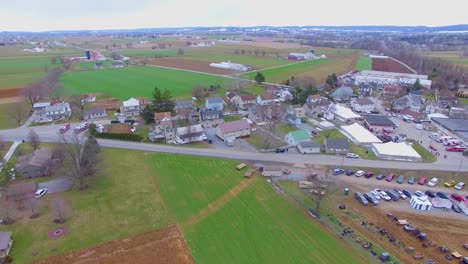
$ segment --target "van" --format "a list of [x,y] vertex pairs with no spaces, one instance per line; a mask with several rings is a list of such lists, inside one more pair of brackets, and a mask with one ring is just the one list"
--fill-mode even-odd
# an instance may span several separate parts
[[392,190],[385,190],[385,191],[388,195],[389,196],[393,199],[392,200],[397,202],[398,200],[399,202],[400,196],[400,195],[394,191]]
[[402,175],[400,175],[397,180],[397,183],[402,184],[404,181],[405,177]]

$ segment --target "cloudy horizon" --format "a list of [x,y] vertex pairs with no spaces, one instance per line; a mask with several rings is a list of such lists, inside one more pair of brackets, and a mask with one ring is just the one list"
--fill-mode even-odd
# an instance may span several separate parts
[[44,31],[67,30],[98,30],[177,27],[218,27],[238,26],[242,27],[257,26],[371,26],[377,25],[394,26],[441,26],[463,24],[468,24],[468,17],[466,13],[468,6],[468,1],[450,0],[445,1],[444,5],[427,3],[423,6],[406,0],[394,0],[391,5],[380,5],[371,0],[337,1],[322,2],[301,0],[292,0],[281,3],[263,0],[252,1],[244,0],[231,1],[207,0],[194,1],[188,0],[162,0],[158,1],[144,0],[133,1],[127,0],[84,0],[71,2],[59,0],[22,0],[15,2],[10,2],[0,9],[0,31]]

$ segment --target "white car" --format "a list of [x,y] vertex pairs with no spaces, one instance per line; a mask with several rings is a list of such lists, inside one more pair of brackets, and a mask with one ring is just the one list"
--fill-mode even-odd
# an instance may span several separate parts
[[379,194],[375,191],[371,191],[370,193],[378,200],[382,199],[381,198]]
[[360,170],[358,170],[355,174],[356,177],[360,177],[364,175],[366,173],[364,171]]
[[414,192],[416,196],[420,197],[426,195],[424,193],[418,190],[417,190]]
[[48,191],[48,189],[44,188],[42,189],[40,189],[35,192],[35,198],[39,199],[40,198],[45,195]]
[[465,184],[464,182],[461,182],[457,183],[454,187],[455,189],[460,190],[464,188]]
[[399,190],[397,191],[400,196],[400,198],[404,200],[405,199],[408,197],[401,191]]
[[354,153],[347,153],[346,156],[346,158],[359,159],[359,155],[358,155]]
[[391,200],[391,196],[390,198],[387,193],[379,189],[375,189],[374,191],[378,193],[381,198],[386,201],[390,201]]
[[437,185],[439,180],[436,178],[432,178],[427,184],[428,186],[433,187]]

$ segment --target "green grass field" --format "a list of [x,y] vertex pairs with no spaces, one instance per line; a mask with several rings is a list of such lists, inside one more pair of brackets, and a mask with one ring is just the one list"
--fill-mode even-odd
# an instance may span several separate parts
[[[169,225],[169,218],[152,179],[153,172],[147,163],[144,152],[114,149],[103,149],[102,154],[103,162],[102,169],[94,179],[88,190],[84,191],[73,190],[63,194],[72,206],[73,215],[64,225],[69,228],[68,234],[57,240],[50,239],[47,234],[59,226],[51,221],[47,211],[47,202],[51,195],[44,196],[45,205],[43,209],[44,214],[36,219],[30,220],[26,211],[25,216],[12,225],[8,226],[0,225],[0,231],[13,231],[14,243],[10,253],[14,259],[14,263],[29,263],[34,259],[38,259],[51,255],[60,254],[69,250],[86,247],[117,239],[166,227]],[[33,257],[35,251],[37,256]]]
[[108,69],[87,71],[75,72],[68,72],[63,76],[62,80],[69,94],[100,93],[111,95],[111,96],[126,100],[131,97],[147,96],[151,96],[154,87],[157,86],[162,89],[169,89],[174,97],[179,98],[191,98],[191,93],[193,86],[199,85],[206,86],[217,84],[223,86],[227,83],[227,79],[220,77],[183,71],[147,66],[138,66],[136,67],[130,67],[119,69]]
[[372,70],[372,60],[370,57],[366,56],[359,56],[358,61],[356,65],[355,69],[360,71],[363,70]]
[[414,142],[413,143],[413,147],[416,152],[422,157],[424,163],[425,162],[435,162],[437,159],[431,152],[418,143]]

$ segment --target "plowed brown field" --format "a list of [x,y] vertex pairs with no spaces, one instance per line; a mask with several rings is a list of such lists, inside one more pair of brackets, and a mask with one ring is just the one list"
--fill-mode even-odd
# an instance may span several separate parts
[[93,247],[71,251],[62,255],[50,257],[45,259],[33,262],[37,264],[71,264],[112,264],[116,263],[125,264],[145,264],[149,263],[168,264],[194,264],[195,262],[186,244],[176,226],[173,226],[168,228],[131,237],[103,244]]
[[209,66],[209,62],[194,60],[174,58],[158,58],[156,59],[149,60],[149,64],[154,65],[181,69],[193,71],[203,72],[207,73],[223,75],[229,75],[234,73],[229,70],[214,68]]
[[20,95],[21,89],[19,88],[12,88],[8,89],[0,89],[0,98],[5,98],[16,97]]
[[389,58],[373,58],[372,61],[372,70],[379,71],[389,72],[406,73],[413,73],[407,68],[405,66],[394,60]]

